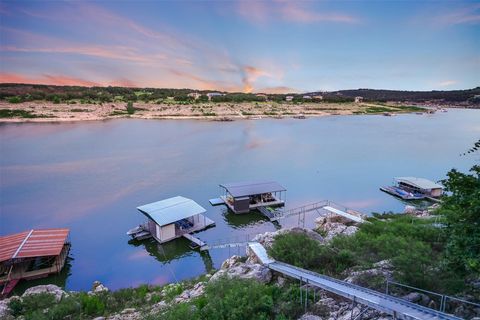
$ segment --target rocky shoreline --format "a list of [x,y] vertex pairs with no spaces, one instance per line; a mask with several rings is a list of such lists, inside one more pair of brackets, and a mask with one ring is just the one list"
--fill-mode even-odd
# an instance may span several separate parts
[[392,104],[388,105],[372,103],[335,103],[325,102],[321,103],[259,102],[227,103],[223,102],[215,103],[192,103],[188,104],[172,103],[154,103],[136,102],[130,112],[126,108],[126,104],[117,102],[95,104],[91,103],[77,103],[73,104],[36,101],[16,103],[10,103],[0,100],[0,122],[60,122],[93,121],[125,118],[138,119],[210,120],[217,121],[252,120],[267,118],[274,119],[290,118],[303,119],[307,117],[316,117],[332,115],[377,114],[386,114],[391,115],[400,113],[427,112],[425,108]]
[[[163,287],[155,300],[153,294],[147,293],[144,299],[144,305],[141,309],[135,308],[125,308],[119,312],[105,316],[92,318],[96,320],[137,320],[142,319],[146,316],[161,316],[171,305],[185,303],[203,295],[208,284],[222,278],[228,278],[253,279],[260,283],[274,285],[280,288],[284,286],[289,280],[282,276],[273,272],[267,267],[258,263],[256,257],[247,248],[246,257],[234,255],[223,262],[219,270],[203,276],[201,280],[190,284],[179,293],[168,299],[172,292],[177,292],[183,287],[179,284],[170,284]],[[288,233],[300,233],[322,244],[326,244],[337,235],[351,236],[357,232],[358,226],[338,216],[316,218],[316,231],[300,228],[283,229],[258,235],[253,239],[267,248],[271,247],[277,235]],[[298,318],[302,320],[319,320],[323,319],[334,320],[345,320],[354,318],[362,312],[361,306],[352,307],[351,301],[322,290],[318,290],[316,303],[310,308],[315,313],[307,313]],[[63,290],[55,285],[43,285],[30,288],[24,292],[22,296],[16,296],[0,301],[0,318],[5,320],[22,319],[22,317],[13,318],[9,307],[10,301],[21,300],[33,295],[44,294],[51,294],[57,302],[76,293]],[[392,279],[394,270],[389,260],[376,262],[370,269],[353,269],[346,272],[343,280],[354,284],[365,285],[365,281],[377,277]],[[434,301],[424,294],[417,292],[412,292],[402,298],[433,308],[437,307]],[[109,294],[110,290],[100,282],[96,281],[87,295],[91,296]],[[373,310],[369,310],[363,314],[363,319],[377,319],[382,320],[393,319],[389,315]]]

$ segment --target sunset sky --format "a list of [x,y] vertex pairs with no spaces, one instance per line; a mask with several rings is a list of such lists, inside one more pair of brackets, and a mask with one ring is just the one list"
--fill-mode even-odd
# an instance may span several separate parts
[[188,88],[234,91],[274,93],[363,88],[377,88],[411,90],[443,90],[473,88],[480,84],[480,3],[459,1],[428,2],[410,1],[217,1],[2,1],[0,5],[0,82],[33,83],[67,85],[85,85]]

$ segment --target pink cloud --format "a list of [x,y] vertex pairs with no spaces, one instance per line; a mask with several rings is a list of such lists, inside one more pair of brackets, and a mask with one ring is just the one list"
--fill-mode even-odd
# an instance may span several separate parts
[[357,23],[358,19],[352,16],[343,14],[328,12],[324,13],[320,13],[313,10],[305,6],[305,2],[301,2],[285,1],[279,9],[280,12],[285,20],[294,22],[303,23],[327,22],[346,23]]
[[61,85],[84,86],[90,87],[99,85],[98,83],[74,77],[71,77],[63,75],[58,75],[44,74],[40,76],[35,77],[31,77],[20,74],[8,73],[0,73],[0,83],[13,83],[36,84]]
[[445,25],[471,24],[476,24],[480,23],[480,4],[475,4],[466,7],[443,14],[441,14],[433,18],[433,20],[436,24]]
[[250,0],[238,0],[236,8],[236,13],[250,22],[257,24],[263,24],[271,20],[279,20],[300,23],[314,23],[323,22],[346,23],[350,24],[359,22],[358,18],[350,15],[333,12],[319,12],[310,6],[308,2],[304,1],[279,0],[270,2]]
[[290,87],[284,86],[277,86],[275,87],[269,87],[261,88],[256,91],[259,93],[274,94],[278,94],[295,93],[299,91],[295,89]]
[[441,87],[447,87],[452,85],[457,84],[457,81],[453,80],[444,80],[446,81],[442,81],[437,84]]

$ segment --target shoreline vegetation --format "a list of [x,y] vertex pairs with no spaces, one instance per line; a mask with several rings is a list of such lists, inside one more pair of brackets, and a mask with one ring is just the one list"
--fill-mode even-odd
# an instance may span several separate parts
[[445,107],[480,108],[480,88],[467,90],[423,92],[361,89],[330,92],[317,92],[301,94],[269,94],[235,93],[181,89],[131,88],[117,87],[87,87],[11,84],[0,84],[0,122],[51,122],[101,120],[124,118],[147,119],[190,119],[228,121],[244,119],[278,118],[300,118],[333,115],[360,115],[377,114],[392,115],[402,113],[424,113],[436,108]]
[[[339,216],[319,217],[315,220],[316,228],[312,230],[299,228],[283,229],[258,235],[253,240],[262,244],[274,259],[334,277],[341,280],[385,293],[386,279],[407,285],[454,296],[470,302],[480,303],[480,245],[478,218],[480,183],[480,166],[473,166],[469,175],[452,169],[443,182],[449,195],[443,197],[441,204],[427,210],[398,214],[391,213],[377,214],[367,218],[368,223],[358,224]],[[51,285],[30,288],[21,297],[15,296],[0,302],[0,319],[101,319],[106,320],[173,319],[294,319],[311,320],[356,318],[362,311],[360,307],[351,308],[351,302],[326,291],[319,290],[316,297],[308,295],[308,309],[299,301],[300,291],[298,282],[273,272],[266,266],[259,264],[254,254],[247,250],[246,257],[233,256],[223,262],[221,268],[194,279],[164,286],[146,285],[112,291],[96,280],[90,292],[65,292],[61,288]],[[388,294],[437,310],[441,303],[436,295],[411,288],[392,286]],[[468,320],[480,316],[480,308],[458,301],[449,301],[445,311]],[[367,319],[392,319],[392,317],[370,309],[362,318]]]
[[138,103],[78,104],[56,104],[35,101],[15,104],[0,102],[0,122],[57,122],[103,120],[127,118],[134,119],[177,119],[226,121],[271,118],[277,119],[284,118],[300,118],[339,115],[398,114],[402,113],[427,112],[424,107],[389,104],[361,103],[357,104],[353,103],[279,103],[259,102],[253,103],[245,102],[236,104],[232,103],[208,103],[188,104],[164,103],[160,104]]

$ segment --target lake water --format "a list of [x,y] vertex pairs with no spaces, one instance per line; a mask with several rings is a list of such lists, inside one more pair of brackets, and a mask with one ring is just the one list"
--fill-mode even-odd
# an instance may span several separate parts
[[[216,227],[197,234],[205,242],[274,230],[279,227],[297,225],[295,217],[275,225],[255,213],[238,216],[225,212],[225,207],[211,207],[207,200],[220,194],[218,183],[251,180],[276,180],[287,188],[287,208],[322,200],[329,199],[366,213],[390,211],[401,212],[406,204],[378,190],[380,186],[390,184],[394,176],[418,176],[440,181],[452,167],[465,171],[479,161],[479,155],[459,156],[480,138],[480,110],[452,110],[432,115],[368,116],[334,116],[301,120],[290,119],[278,120],[272,119],[228,122],[135,120],[131,119],[79,123],[11,124],[0,125],[1,149],[0,176],[0,235],[35,228],[67,227],[71,229],[71,258],[64,272],[47,280],[61,284],[72,290],[89,289],[94,280],[99,280],[112,289],[148,283],[162,284],[199,275],[213,267],[218,268],[223,260],[238,249],[216,249],[206,253],[189,250],[187,240],[176,240],[162,247],[151,241],[132,245],[124,232],[145,220],[135,208],[139,205],[178,195],[192,198],[207,209],[207,216],[216,221]],[[307,224],[311,225],[317,214],[307,215]]]

